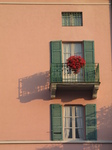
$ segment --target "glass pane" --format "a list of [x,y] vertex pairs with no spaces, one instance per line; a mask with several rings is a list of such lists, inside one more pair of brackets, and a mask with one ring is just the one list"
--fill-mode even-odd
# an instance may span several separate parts
[[70,57],[70,54],[68,53],[69,54],[65,53],[64,56],[64,63],[66,63],[68,58]]
[[75,137],[78,138],[83,139],[84,136],[83,129],[76,129],[75,132]]
[[[79,56],[83,57],[82,44],[80,43],[74,43],[73,49],[73,53],[75,56]],[[76,81],[80,81],[79,82],[84,80],[83,74],[83,70],[81,68],[78,74],[77,73]]]
[[72,116],[72,107],[70,106],[66,106],[65,109],[65,117],[69,117]]
[[65,118],[65,127],[68,128],[72,127],[72,118]]
[[66,129],[64,130],[65,136],[66,139],[71,138],[72,138],[72,129]]
[[75,13],[74,19],[75,25],[76,26],[81,26],[82,24],[81,25],[82,18],[82,14],[80,13]]
[[82,122],[82,118],[75,118],[75,127],[83,127]]
[[84,75],[82,67],[77,75],[77,80],[80,81],[84,81]]
[[75,43],[74,46],[74,55],[80,56],[83,57],[82,46],[82,44],[80,43]]
[[63,44],[64,51],[63,49],[64,55],[64,62],[62,63],[66,63],[67,59],[71,56],[71,53],[70,44]]
[[63,44],[64,46],[64,53],[70,53],[70,44]]
[[83,115],[83,107],[79,106],[76,106],[75,109],[75,116],[80,117],[84,116]]
[[76,130],[75,134],[76,133],[75,137],[78,138],[79,138],[79,134],[78,130],[80,129],[76,129]]

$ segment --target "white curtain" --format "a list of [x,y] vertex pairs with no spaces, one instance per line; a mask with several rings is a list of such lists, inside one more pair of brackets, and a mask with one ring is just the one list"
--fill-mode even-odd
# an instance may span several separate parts
[[65,138],[68,139],[69,138],[70,130],[70,107],[65,107],[65,120],[64,124],[65,130]]
[[70,45],[69,43],[65,43],[63,46],[64,50],[64,62],[62,63],[66,63],[67,59],[71,56],[71,52]]
[[76,120],[77,122],[78,130],[79,138],[82,139],[83,139],[84,135],[83,126],[83,116],[82,118],[83,114],[83,107],[78,106],[76,107],[75,108],[76,112],[75,110],[77,118]]
[[64,59],[63,57],[64,69],[64,80],[68,80],[70,75],[70,72],[68,67],[66,67],[68,66],[64,64],[68,61],[67,60],[71,55],[71,51],[70,44],[69,43],[65,43],[63,46],[63,48],[64,56],[63,54]]
[[[74,43],[74,54],[75,56],[79,56],[83,57],[82,44],[80,43]],[[83,70],[81,68],[80,71],[76,76],[76,80],[79,81],[77,80],[81,81],[83,78]]]
[[80,43],[74,43],[74,55],[83,57],[82,48],[82,44]]
[[[63,46],[63,63],[66,63],[67,59],[71,56],[76,55],[74,56],[79,56],[83,57],[82,44],[80,43],[64,43]],[[83,70],[81,69],[79,73],[74,76],[74,73],[67,68],[67,66],[64,66],[64,71],[63,76],[64,74],[64,80],[66,80],[66,79],[70,81],[74,81],[72,80],[79,81],[77,80],[82,81],[83,79]]]

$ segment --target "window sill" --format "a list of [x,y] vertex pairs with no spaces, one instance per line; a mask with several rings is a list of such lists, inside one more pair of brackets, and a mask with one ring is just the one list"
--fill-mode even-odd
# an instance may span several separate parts
[[23,141],[25,140],[17,141],[19,140],[15,141],[11,140],[13,141],[7,140],[5,141],[0,141],[0,144],[112,144],[112,141],[106,141],[102,140],[94,141],[83,141],[79,140],[73,141],[75,140],[67,141],[42,141],[31,140],[29,141],[30,140]]

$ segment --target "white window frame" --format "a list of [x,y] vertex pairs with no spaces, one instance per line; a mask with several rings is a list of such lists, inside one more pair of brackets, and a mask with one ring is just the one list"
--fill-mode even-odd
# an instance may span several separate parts
[[[85,136],[84,135],[85,131],[84,133],[85,129],[84,122],[84,107],[82,106],[76,106],[78,105],[74,106],[70,105],[68,106],[64,106],[63,109],[63,139],[64,141],[79,140],[84,140],[85,138],[84,139]],[[82,138],[76,138],[75,132],[76,134],[76,129],[78,129],[78,127],[75,126],[75,119],[78,118],[82,118],[82,127],[79,127],[82,128],[83,136]],[[70,129],[71,128],[72,130],[72,138],[66,138],[65,135],[65,129],[68,129],[66,128]],[[67,117],[65,115],[65,107],[71,107],[72,109],[72,117],[71,116],[67,116]],[[78,115],[76,118],[75,113],[75,108],[77,107],[81,107],[82,111],[82,116],[78,117]],[[66,127],[65,126],[65,118],[67,118],[72,118],[72,123],[72,127]]]
[[[76,55],[74,56],[79,56],[84,57],[83,43],[81,42],[63,42],[62,45],[62,63],[65,63],[66,63],[64,59],[66,58],[64,58],[66,54],[70,55],[71,56]],[[69,71],[69,70],[65,64],[64,64],[63,73],[63,81],[68,81],[66,82],[70,81],[68,82],[73,82],[73,80],[77,82],[80,77],[81,82],[82,81],[84,80],[84,72],[81,68],[80,71],[78,74],[74,75],[73,71]],[[74,54],[74,48],[75,44],[80,44],[81,46],[81,54],[76,52]],[[65,44],[69,44],[70,48],[70,52],[66,53],[64,51],[64,46]]]

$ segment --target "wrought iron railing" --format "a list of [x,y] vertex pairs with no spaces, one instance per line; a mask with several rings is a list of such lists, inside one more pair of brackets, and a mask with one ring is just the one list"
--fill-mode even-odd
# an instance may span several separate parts
[[68,68],[66,63],[57,64],[59,63],[53,63],[51,64],[50,73],[50,82],[53,83],[60,83],[64,82],[62,83],[66,82],[64,83],[69,82],[67,83],[72,82],[72,83],[75,82],[80,82],[78,83],[82,82],[83,83],[88,82],[92,83],[97,82],[99,82],[100,78],[99,80],[99,64],[86,64],[85,67],[81,68],[79,73],[78,74],[74,74],[74,72]]

